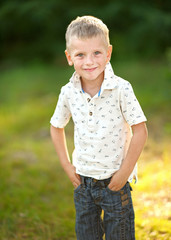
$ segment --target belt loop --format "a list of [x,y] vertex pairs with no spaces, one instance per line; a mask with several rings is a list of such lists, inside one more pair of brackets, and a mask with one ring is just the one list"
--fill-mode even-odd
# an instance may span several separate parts
[[104,183],[105,183],[105,187],[107,187],[108,186],[110,182],[112,177],[111,177],[107,179],[106,179]]
[[80,175],[82,185],[83,184],[84,184],[85,181],[83,176]]

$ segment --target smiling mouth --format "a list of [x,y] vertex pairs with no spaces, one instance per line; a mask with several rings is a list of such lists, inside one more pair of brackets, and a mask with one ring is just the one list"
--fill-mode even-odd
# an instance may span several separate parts
[[89,68],[83,69],[88,72],[92,72],[97,69],[96,68],[96,67],[92,68]]

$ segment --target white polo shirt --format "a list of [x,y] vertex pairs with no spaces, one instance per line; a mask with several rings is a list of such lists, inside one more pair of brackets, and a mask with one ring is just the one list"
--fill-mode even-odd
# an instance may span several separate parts
[[[130,126],[146,121],[146,118],[135,96],[130,83],[115,75],[114,74],[111,64],[109,62],[106,66],[105,71],[104,80],[101,87],[101,90],[93,97],[83,91],[81,86],[80,77],[76,72],[73,75],[70,80],[61,90],[56,108],[50,122],[55,128],[64,128],[72,115],[72,117],[74,124],[74,137],[75,149],[73,153],[73,164],[76,168],[76,172],[81,175],[91,177],[99,180],[102,179],[106,179],[112,176],[120,167],[122,162],[126,155],[132,135]],[[137,180],[137,165],[128,180],[131,182],[134,176]]]

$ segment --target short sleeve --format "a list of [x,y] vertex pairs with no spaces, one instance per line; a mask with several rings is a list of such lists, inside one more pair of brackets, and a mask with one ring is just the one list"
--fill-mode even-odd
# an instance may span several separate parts
[[71,116],[71,115],[67,98],[67,94],[66,89],[65,87],[62,87],[58,100],[56,107],[56,108],[52,117],[50,121],[51,125],[57,128],[64,128],[67,124],[68,123]]
[[139,103],[135,95],[132,87],[130,83],[126,81],[122,87],[120,94],[120,105],[122,113],[127,123],[131,126],[143,122],[147,121],[147,120]]

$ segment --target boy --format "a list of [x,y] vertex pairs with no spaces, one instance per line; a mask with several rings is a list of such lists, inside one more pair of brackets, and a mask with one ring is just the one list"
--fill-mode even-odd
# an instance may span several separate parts
[[[65,53],[69,65],[74,66],[75,72],[71,78],[69,83],[62,87],[57,105],[54,114],[51,119],[51,136],[62,166],[74,186],[74,199],[76,211],[76,234],[78,240],[102,240],[105,232],[105,240],[131,240],[135,239],[134,226],[134,213],[133,209],[129,182],[137,178],[136,167],[136,163],[141,153],[147,137],[147,131],[145,123],[146,119],[140,106],[134,94],[130,83],[114,75],[110,62],[112,50],[109,40],[109,32],[107,26],[100,20],[94,17],[88,16],[82,16],[71,22],[66,31],[66,49]],[[73,164],[70,162],[66,144],[64,128],[72,115],[74,125],[74,135],[75,149],[73,153]],[[103,209],[104,211],[104,216],[102,221],[101,215]]]

